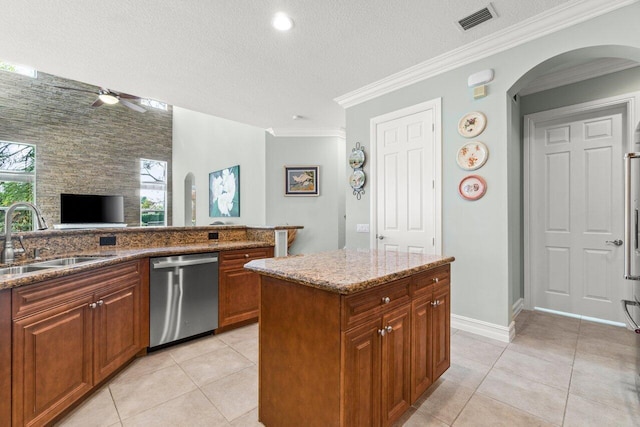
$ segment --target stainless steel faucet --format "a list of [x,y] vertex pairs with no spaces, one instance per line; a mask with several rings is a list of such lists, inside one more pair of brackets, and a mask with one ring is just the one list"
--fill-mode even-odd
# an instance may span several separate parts
[[0,262],[8,264],[13,262],[15,253],[13,247],[11,226],[13,219],[13,214],[17,207],[26,207],[30,208],[34,211],[38,226],[38,230],[44,230],[48,228],[47,224],[39,209],[33,203],[21,201],[23,202],[17,202],[11,205],[6,212],[5,217],[5,239],[4,248],[0,255]]

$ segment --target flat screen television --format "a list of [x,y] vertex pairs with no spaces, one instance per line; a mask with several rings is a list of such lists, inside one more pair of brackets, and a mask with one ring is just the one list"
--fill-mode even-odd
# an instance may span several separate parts
[[120,195],[103,195],[69,194],[64,193],[60,195],[61,223],[62,228],[70,228],[75,225],[96,227],[103,226],[124,226],[124,197]]

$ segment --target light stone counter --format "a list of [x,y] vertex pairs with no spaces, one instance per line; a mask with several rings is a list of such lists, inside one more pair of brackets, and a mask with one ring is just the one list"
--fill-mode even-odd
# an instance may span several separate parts
[[266,276],[277,278],[341,294],[350,294],[443,265],[454,261],[455,257],[389,252],[384,252],[373,250],[354,250],[345,249],[333,251],[279,258],[254,260],[246,264],[245,268]]

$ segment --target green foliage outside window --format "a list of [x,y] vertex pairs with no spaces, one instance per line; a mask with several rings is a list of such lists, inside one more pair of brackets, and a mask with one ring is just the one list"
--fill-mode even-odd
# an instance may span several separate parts
[[[6,209],[15,202],[22,201],[34,202],[35,164],[35,146],[0,141],[0,232],[4,232],[4,224]],[[33,231],[33,213],[28,209],[14,211],[12,226],[12,231]]]

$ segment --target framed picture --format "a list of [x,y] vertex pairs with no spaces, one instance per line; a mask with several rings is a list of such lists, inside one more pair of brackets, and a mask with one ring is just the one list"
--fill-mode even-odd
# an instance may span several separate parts
[[285,166],[285,196],[319,196],[319,166]]
[[240,217],[240,174],[239,165],[209,173],[209,217]]

